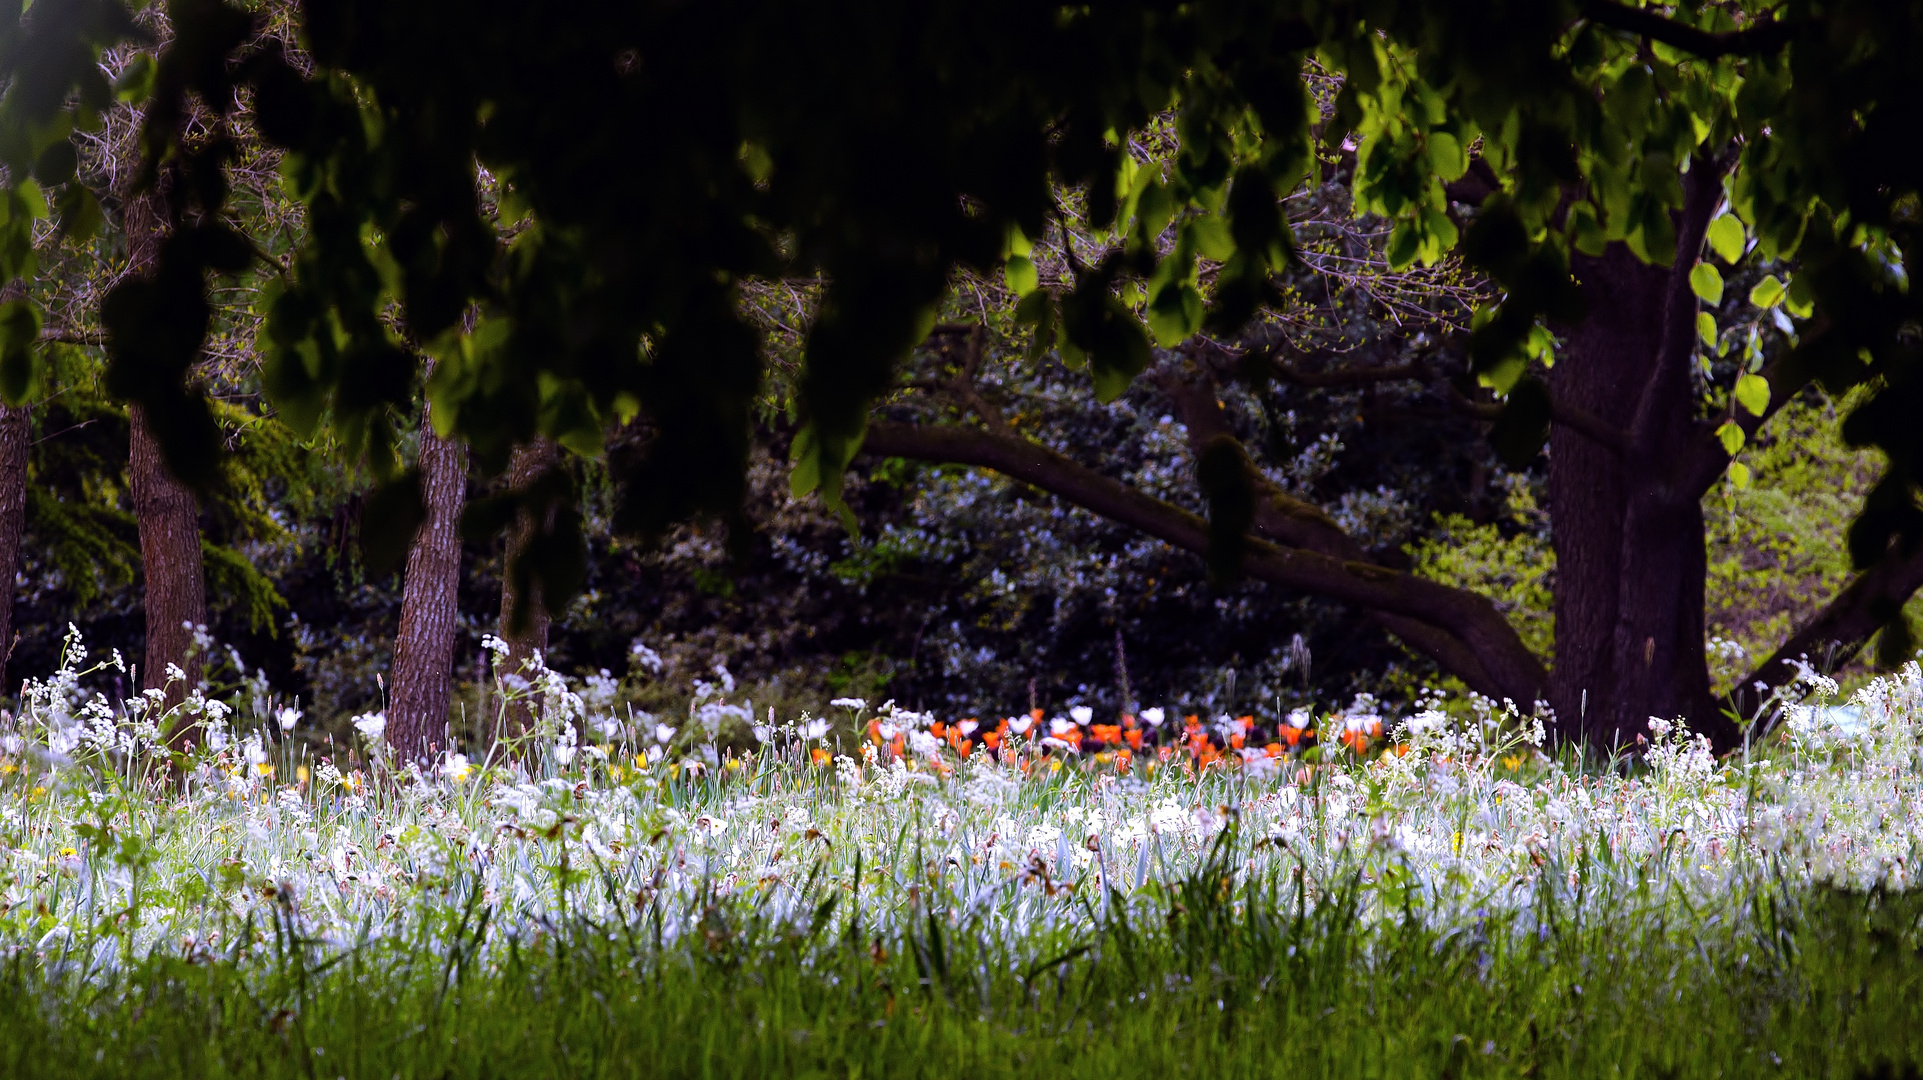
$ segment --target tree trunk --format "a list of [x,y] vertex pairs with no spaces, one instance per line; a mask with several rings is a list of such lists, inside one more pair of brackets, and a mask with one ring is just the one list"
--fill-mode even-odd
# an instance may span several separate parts
[[[534,514],[524,509],[517,517],[509,532],[502,577],[502,600],[499,634],[510,645],[503,672],[509,678],[526,678],[547,648],[550,619],[538,586],[521,567],[522,558],[537,533],[553,526],[551,508],[547,522],[537,522]],[[556,463],[555,444],[540,436],[514,450],[505,482],[511,490],[524,491]],[[513,738],[532,729],[538,700],[526,695],[506,704],[505,734]]]
[[[1549,440],[1548,499],[1556,561],[1554,599],[1554,657],[1551,698],[1561,735],[1573,738],[1605,731],[1611,722],[1617,679],[1612,667],[1627,497],[1623,460],[1616,452],[1565,425],[1553,425]],[[1577,258],[1572,269],[1579,280],[1589,316],[1565,334],[1566,348],[1549,374],[1550,391],[1557,402],[1580,408],[1626,433],[1655,364],[1668,272],[1643,263],[1622,244],[1612,244],[1600,259]]]
[[0,694],[7,692],[6,667],[15,643],[12,622],[16,582],[20,561],[20,547],[25,525],[26,488],[31,435],[29,406],[0,406]]
[[[170,473],[142,406],[130,404],[130,475],[132,500],[140,536],[145,584],[144,605],[146,636],[142,688],[166,688],[165,708],[178,705],[201,679],[201,663],[193,648],[195,628],[206,623],[203,563],[196,497]],[[123,189],[123,225],[127,245],[129,274],[147,274],[157,261],[166,226],[165,195],[153,191],[137,192]],[[193,724],[178,720],[168,742],[178,750],[189,742]],[[169,683],[169,667],[178,668],[185,677]]]
[[1710,692],[1704,632],[1706,541],[1700,491],[1682,467],[1692,451],[1696,424],[1692,369],[1698,349],[1696,318],[1700,308],[1689,277],[1703,249],[1705,229],[1722,195],[1722,170],[1699,158],[1684,179],[1685,205],[1678,217],[1676,257],[1665,284],[1654,368],[1642,392],[1630,434],[1620,585],[1611,665],[1618,679],[1611,724],[1616,740],[1632,740],[1652,718],[1685,720],[1719,746],[1732,745],[1736,727],[1719,709]]
[[1704,642],[1705,538],[1699,490],[1683,475],[1697,436],[1692,378],[1697,304],[1688,278],[1702,247],[1704,230],[1720,194],[1721,171],[1699,160],[1686,179],[1687,203],[1677,220],[1677,256],[1671,268],[1647,265],[1618,243],[1598,258],[1576,258],[1574,266],[1590,315],[1566,334],[1567,346],[1549,378],[1556,403],[1580,409],[1627,435],[1620,453],[1567,425],[1555,425],[1550,438],[1549,500],[1556,562],[1554,697],[1560,735],[1604,746],[1633,744],[1652,718],[1685,719],[1723,745],[1732,733],[1710,693]]
[[[146,635],[142,688],[166,688],[165,707],[176,706],[201,679],[201,659],[194,650],[195,628],[206,623],[203,565],[196,496],[169,473],[141,405],[131,405],[130,413],[130,468],[132,499],[140,536],[145,584],[144,604]],[[193,725],[179,722],[168,741],[178,749],[185,745]],[[184,677],[169,681],[169,668],[178,668]]]
[[405,760],[425,760],[444,746],[452,686],[453,658],[458,622],[457,598],[461,555],[460,518],[466,495],[467,457],[465,443],[435,435],[425,409],[421,427],[419,465],[421,490],[426,517],[411,546],[405,572],[402,611],[391,678],[386,737]]

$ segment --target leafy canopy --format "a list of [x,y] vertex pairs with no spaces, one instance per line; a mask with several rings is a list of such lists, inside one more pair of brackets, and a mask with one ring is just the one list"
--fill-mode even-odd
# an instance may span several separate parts
[[[1672,261],[1686,169],[1729,165],[1732,211],[1709,235],[1725,258],[1750,245],[1800,263],[1783,296],[1804,317],[1794,363],[1837,388],[1874,378],[1882,387],[1850,421],[1850,437],[1885,448],[1893,464],[1853,537],[1859,562],[1873,561],[1893,535],[1923,539],[1914,497],[1917,300],[1908,288],[1923,167],[1923,3],[1882,0],[1629,4],[1600,0],[1132,1],[1079,7],[978,0],[962,3],[606,2],[556,9],[504,0],[305,0],[302,57],[254,35],[255,17],[222,0],[171,0],[169,40],[149,81],[121,87],[146,99],[149,153],[170,175],[174,230],[153,276],[124,284],[106,305],[116,391],[170,418],[161,432],[175,470],[192,479],[212,475],[216,425],[188,379],[207,322],[206,277],[244,267],[251,248],[222,218],[230,114],[244,102],[265,139],[288,150],[286,178],[304,204],[310,231],[270,309],[267,390],[298,429],[330,419],[378,473],[397,474],[396,423],[418,390],[422,354],[437,358],[427,389],[437,427],[467,438],[484,464],[500,468],[514,443],[539,432],[593,454],[610,424],[646,411],[653,440],[625,469],[624,525],[648,531],[693,513],[736,511],[763,355],[736,296],[745,279],[818,275],[826,284],[805,345],[796,485],[835,488],[900,360],[925,333],[954,270],[1005,270],[1027,320],[1110,399],[1147,365],[1151,347],[1240,323],[1265,302],[1291,240],[1277,206],[1325,152],[1354,148],[1358,208],[1394,219],[1391,259],[1401,265],[1459,251],[1501,287],[1473,330],[1475,373],[1505,394],[1550,341],[1543,321],[1581,318],[1569,257],[1620,240],[1650,262]],[[99,48],[138,32],[113,0],[15,3],[0,23],[0,160],[7,170],[0,273],[27,272],[26,221],[52,213],[73,229],[90,221],[61,144],[114,100],[91,61]],[[1081,253],[1072,289],[1039,289],[1024,250],[1062,212],[1064,199],[1099,230],[1102,249]],[[1172,112],[1181,148],[1167,175],[1135,168],[1124,137]],[[1494,191],[1463,230],[1444,189],[1474,169]],[[8,309],[1,375],[32,348],[33,312]],[[1303,79],[1339,78],[1332,115],[1320,115]],[[1118,297],[1125,283],[1147,288],[1143,316]],[[1707,296],[1721,287],[1713,268],[1695,284]],[[1197,261],[1220,264],[1205,294]]]

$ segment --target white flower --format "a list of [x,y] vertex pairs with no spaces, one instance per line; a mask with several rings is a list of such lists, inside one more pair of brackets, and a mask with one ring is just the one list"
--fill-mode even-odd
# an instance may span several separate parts
[[441,766],[440,771],[442,776],[457,784],[465,782],[470,776],[474,770],[469,760],[465,755],[458,753],[451,753],[445,760]]
[[939,740],[927,732],[916,730],[908,733],[907,742],[912,752],[928,757],[935,757],[939,752],[941,744]]
[[1141,719],[1152,727],[1159,727],[1165,720],[1165,711],[1160,707],[1152,707],[1142,711]]
[[1076,731],[1077,725],[1074,721],[1057,717],[1049,720],[1049,728],[1052,735],[1059,737]]
[[659,673],[665,664],[658,653],[636,638],[631,642],[630,653],[633,664],[651,673]]
[[366,739],[371,743],[377,743],[383,739],[387,721],[384,713],[371,713],[354,717],[351,722],[353,727]]
[[751,728],[753,736],[757,742],[766,743],[770,741],[774,734],[774,730],[771,726],[765,725],[755,725]]
[[830,702],[830,706],[851,708],[858,711],[867,708],[865,699],[848,697],[834,699]]
[[1093,716],[1092,708],[1085,706],[1076,706],[1070,709],[1070,715],[1076,725],[1085,726],[1091,723]]
[[1032,716],[1008,717],[1009,730],[1014,734],[1019,735],[1026,733],[1035,721]]
[[802,728],[802,735],[805,740],[813,741],[824,739],[828,733],[830,726],[827,720],[815,719],[807,722]]
[[1311,721],[1311,711],[1306,708],[1296,708],[1287,715],[1287,723],[1293,728],[1299,730],[1305,729]]
[[653,734],[657,743],[664,744],[673,739],[677,732],[677,728],[664,724],[657,724],[654,729]]
[[287,732],[292,730],[303,716],[303,711],[291,708],[282,708],[274,715],[282,731]]

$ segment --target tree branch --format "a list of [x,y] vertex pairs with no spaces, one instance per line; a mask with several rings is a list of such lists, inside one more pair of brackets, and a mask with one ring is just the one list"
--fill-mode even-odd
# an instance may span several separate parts
[[[1620,456],[1628,451],[1629,439],[1627,433],[1590,412],[1550,396],[1550,421],[1564,426]],[[1493,422],[1501,416],[1502,406],[1472,401],[1451,385],[1451,400],[1459,411],[1482,420]]]
[[1755,415],[1740,407],[1732,400],[1721,421],[1703,424],[1679,469],[1679,489],[1698,500],[1711,489],[1727,469],[1732,459],[1717,433],[1723,421],[1735,422],[1748,441],[1812,380],[1808,371],[1789,356],[1766,365],[1758,374],[1770,384],[1770,400],[1762,416]]
[[1807,660],[1832,666],[1853,657],[1878,629],[1898,613],[1910,596],[1923,586],[1923,544],[1906,554],[1892,549],[1879,564],[1857,576],[1768,659],[1731,690],[1729,702],[1745,725],[1768,695],[1792,681],[1800,673],[1795,661]]
[[[1257,533],[1282,545],[1298,547],[1347,561],[1373,563],[1363,548],[1318,506],[1290,495],[1253,466],[1248,471],[1256,497],[1254,527]],[[1193,357],[1188,365],[1164,364],[1148,376],[1170,400],[1187,431],[1192,454],[1199,461],[1203,447],[1217,439],[1234,437],[1228,426],[1210,373]],[[1454,673],[1475,691],[1494,698],[1504,696],[1503,689],[1471,647],[1448,629],[1399,614],[1367,608],[1368,617],[1416,651],[1431,658],[1445,670]]]
[[[1497,609],[1485,597],[1388,569],[1250,538],[1242,568],[1247,575],[1272,584],[1406,617],[1433,626],[1450,628],[1477,657],[1498,658],[1498,662],[1484,661],[1490,686],[1525,707],[1541,697],[1547,674]],[[1092,512],[1194,553],[1208,552],[1209,527],[1205,519],[1093,471],[1052,450],[1025,439],[958,425],[921,425],[875,420],[869,427],[864,449],[884,455],[989,468],[1047,491]]]
[[1585,0],[1581,7],[1581,14],[1593,22],[1681,49],[1707,59],[1736,54],[1759,54],[1775,52],[1804,32],[1806,25],[1765,19],[1740,30],[1713,32],[1676,22],[1648,9],[1629,7],[1611,0]]

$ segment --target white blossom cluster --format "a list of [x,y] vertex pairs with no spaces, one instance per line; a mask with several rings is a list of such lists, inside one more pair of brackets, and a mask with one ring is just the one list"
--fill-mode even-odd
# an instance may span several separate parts
[[[997,934],[1084,920],[1088,905],[1131,904],[1217,858],[1240,883],[1301,882],[1308,897],[1356,880],[1385,915],[1417,906],[1436,920],[1462,919],[1554,889],[1575,904],[1734,904],[1759,881],[1912,886],[1923,832],[1923,671],[1913,665],[1841,702],[1795,706],[1749,753],[1720,759],[1681,725],[1653,720],[1639,760],[1589,768],[1543,756],[1540,724],[1486,703],[1446,712],[1436,700],[1397,720],[1368,698],[1315,722],[1363,731],[1382,724],[1404,752],[1310,764],[1293,757],[1196,771],[1180,754],[1124,775],[1047,740],[1093,719],[1084,709],[1007,730],[1028,740],[1019,754],[958,756],[935,716],[851,698],[836,700],[828,717],[777,718],[728,701],[732,680],[723,665],[699,685],[687,724],[627,725],[615,741],[594,732],[595,691],[541,668],[524,677],[545,696],[536,734],[519,753],[448,752],[434,767],[394,766],[375,716],[360,718],[365,754],[319,761],[285,737],[300,721],[283,709],[245,717],[202,697],[197,714],[204,737],[185,776],[161,776],[148,767],[161,723],[143,697],[112,707],[82,692],[85,652],[74,639],[66,671],[30,688],[23,711],[0,728],[0,948],[92,948],[103,965],[144,950],[268,948],[274,918],[330,943],[445,924],[472,901],[492,906],[497,934],[577,916],[612,925],[658,920],[668,936],[690,930],[713,903],[738,903],[772,917],[805,920],[826,894],[860,878],[865,912],[882,921],[933,908]],[[755,742],[739,753],[715,741],[708,706],[741,710]],[[1142,719],[1157,729],[1178,719],[1149,708]]]

